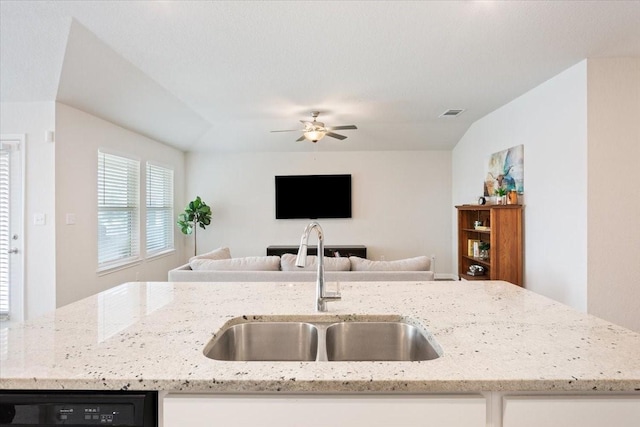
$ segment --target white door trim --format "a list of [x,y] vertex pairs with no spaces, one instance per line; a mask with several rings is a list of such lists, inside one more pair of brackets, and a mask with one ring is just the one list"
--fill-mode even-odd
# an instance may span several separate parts
[[25,318],[25,308],[26,304],[25,297],[25,250],[26,236],[25,231],[26,227],[25,218],[25,189],[26,145],[26,134],[0,134],[0,143],[15,145],[20,153],[20,173],[19,177],[20,193],[18,203],[20,214],[20,223],[16,230],[12,227],[12,232],[17,232],[19,236],[19,242],[16,246],[19,252],[13,257],[19,257],[15,261],[14,265],[19,265],[14,270],[15,283],[12,283],[12,287],[10,291],[10,321],[22,322]]

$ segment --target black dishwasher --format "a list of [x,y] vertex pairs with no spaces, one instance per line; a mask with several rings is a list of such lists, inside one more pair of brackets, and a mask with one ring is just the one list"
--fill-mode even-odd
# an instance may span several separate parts
[[158,427],[157,419],[158,401],[157,392],[131,391],[63,391],[35,390],[31,391],[15,390],[0,390],[0,427],[9,426],[20,426],[24,427],[39,426],[54,426],[65,425],[82,427],[97,426],[145,427]]

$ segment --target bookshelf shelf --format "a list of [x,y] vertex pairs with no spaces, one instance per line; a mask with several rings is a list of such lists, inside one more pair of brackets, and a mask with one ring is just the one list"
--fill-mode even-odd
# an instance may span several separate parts
[[491,263],[490,264],[490,259],[484,259],[476,257],[464,256],[463,257],[470,260],[471,260],[473,264],[479,264],[485,266],[490,267]]

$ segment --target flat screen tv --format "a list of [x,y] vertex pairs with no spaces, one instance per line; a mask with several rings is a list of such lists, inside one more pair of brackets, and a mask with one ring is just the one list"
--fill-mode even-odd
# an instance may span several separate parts
[[347,174],[340,175],[307,175],[275,176],[275,197],[276,219],[306,219],[329,218],[352,218],[351,191],[351,175]]

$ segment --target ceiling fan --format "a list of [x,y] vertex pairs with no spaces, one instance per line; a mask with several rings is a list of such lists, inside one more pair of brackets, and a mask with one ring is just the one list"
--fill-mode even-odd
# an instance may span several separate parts
[[301,120],[304,126],[304,129],[288,130],[276,130],[270,132],[303,132],[303,135],[295,141],[302,141],[306,139],[314,143],[327,136],[341,140],[348,138],[343,135],[337,134],[331,131],[338,130],[353,130],[358,128],[354,125],[330,126],[325,126],[325,124],[316,120],[320,112],[316,111],[310,112],[314,121],[307,121]]

